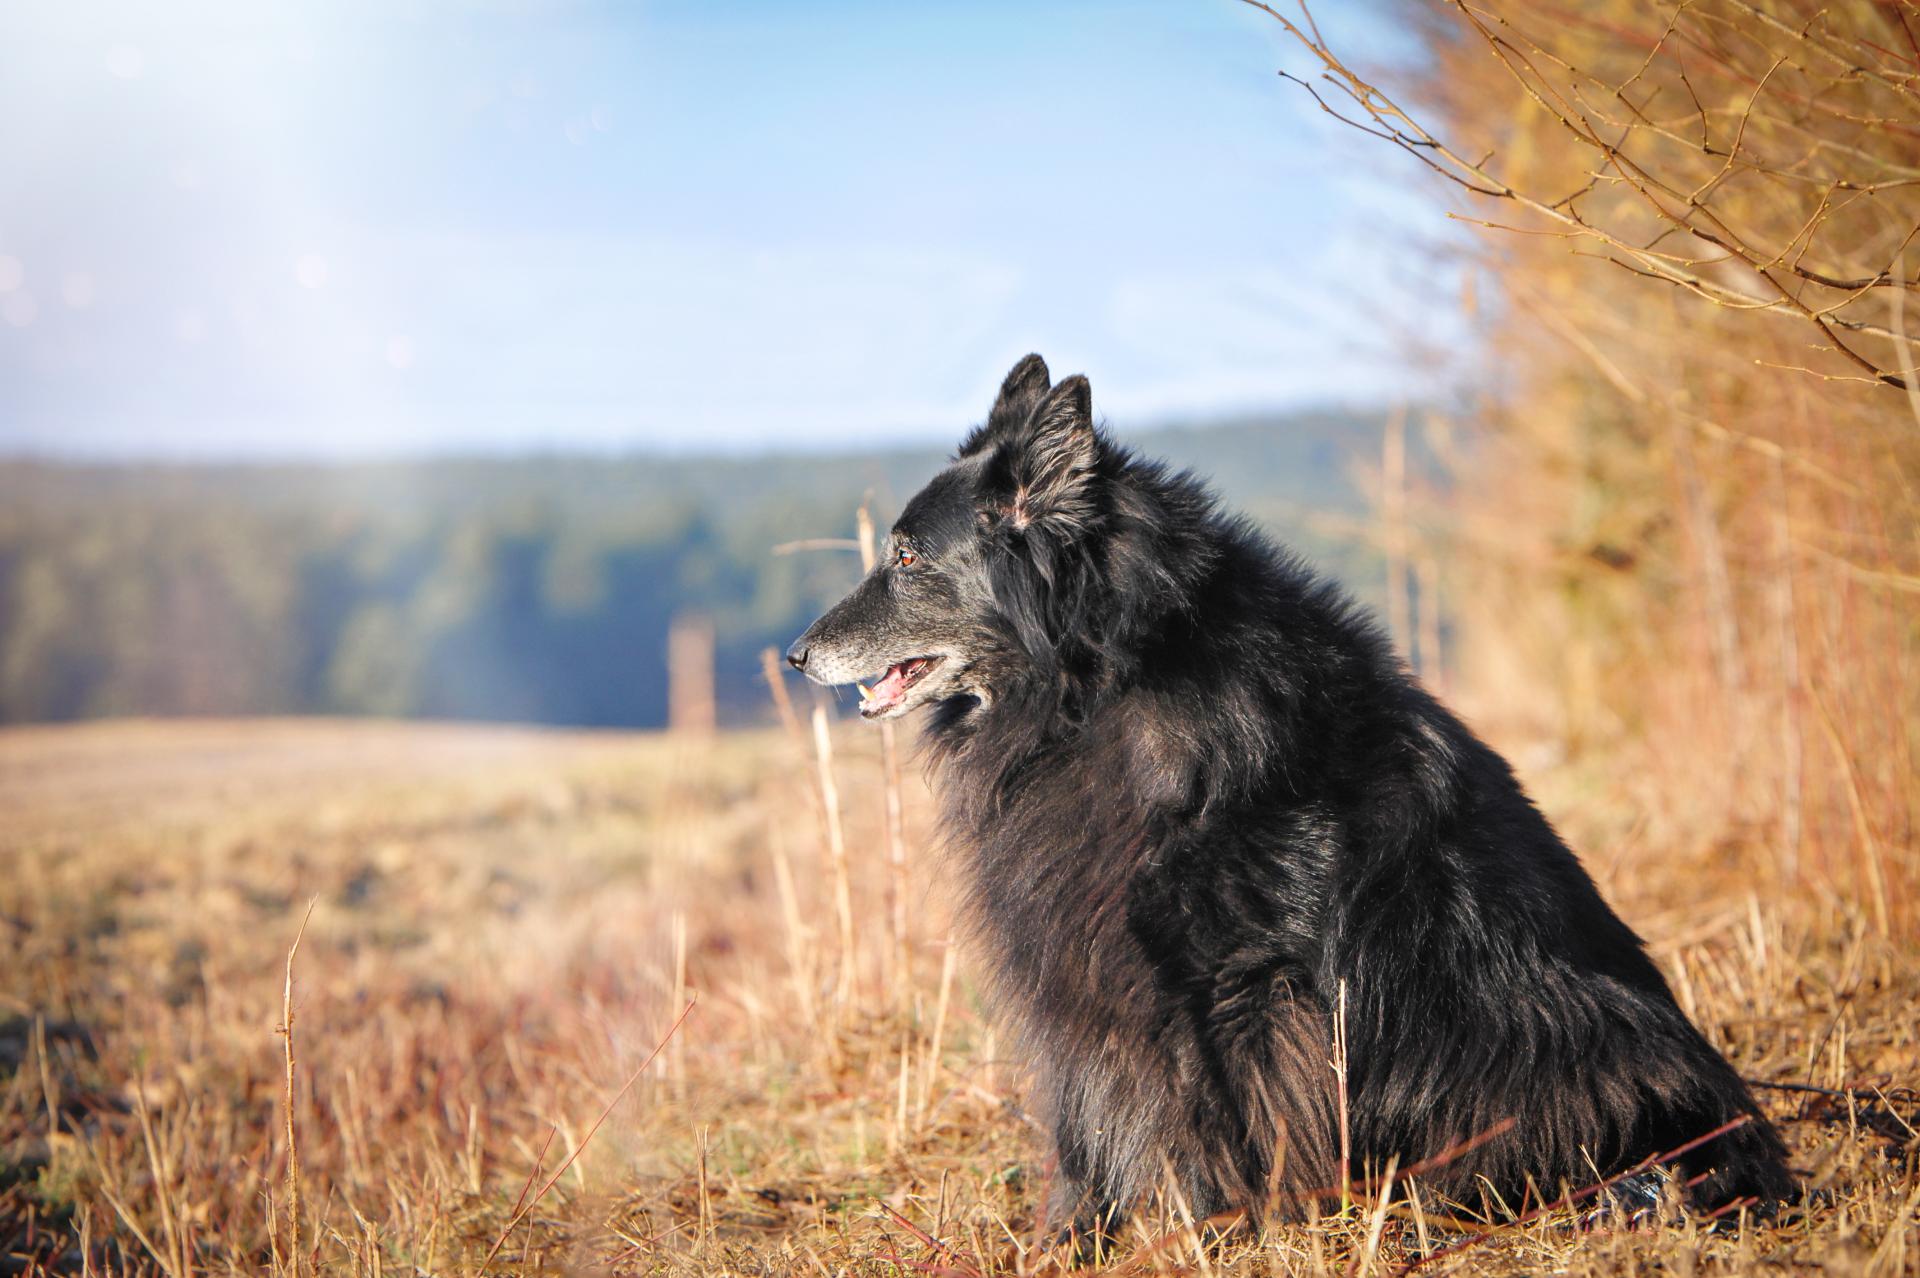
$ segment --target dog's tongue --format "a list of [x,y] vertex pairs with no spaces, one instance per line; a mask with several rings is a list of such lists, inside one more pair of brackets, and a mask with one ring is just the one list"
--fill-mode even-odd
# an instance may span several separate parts
[[899,703],[903,699],[907,681],[907,663],[901,663],[888,668],[884,676],[873,685],[870,696],[864,708],[869,711],[878,711]]

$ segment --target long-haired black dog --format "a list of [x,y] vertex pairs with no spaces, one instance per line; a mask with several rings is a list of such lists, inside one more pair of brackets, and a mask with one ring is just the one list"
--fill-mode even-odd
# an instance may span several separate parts
[[905,509],[875,570],[792,645],[789,662],[823,684],[864,680],[862,713],[876,720],[930,707],[924,735],[997,1006],[1017,1023],[1058,1152],[1052,1220],[1091,1230],[1171,1182],[1196,1214],[1300,1202],[1339,1183],[1339,1117],[1330,1052],[1343,1005],[1352,1169],[1431,1158],[1513,1119],[1505,1131],[1426,1172],[1423,1182],[1473,1203],[1489,1187],[1515,1208],[1746,1119],[1678,1160],[1695,1206],[1791,1195],[1782,1144],[1731,1067],[1687,1020],[1659,972],[1499,757],[1412,679],[1375,626],[1341,592],[1215,504],[1195,479],[1134,456],[1094,426],[1086,378],[1051,385],[1044,361],[1031,355],[1011,371],[987,420]]

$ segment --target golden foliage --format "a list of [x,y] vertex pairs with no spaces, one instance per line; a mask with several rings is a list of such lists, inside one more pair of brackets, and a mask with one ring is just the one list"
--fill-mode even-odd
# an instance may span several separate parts
[[1270,9],[1321,62],[1325,78],[1309,88],[1327,109],[1418,157],[1462,206],[1471,240],[1489,382],[1464,424],[1471,439],[1454,493],[1427,506],[1425,532],[1443,550],[1451,612],[1461,631],[1457,695],[1484,718],[1568,751],[1637,818],[1618,834],[1693,852],[1716,849],[1774,880],[1858,905],[1883,934],[1909,933],[1915,922],[1915,731],[1920,722],[1920,538],[1920,391],[1913,378],[1920,221],[1920,10],[1909,3],[1763,4],[1743,0],[1565,3],[1451,0],[1427,11],[1434,61],[1422,82],[1396,99],[1350,68],[1310,24]]

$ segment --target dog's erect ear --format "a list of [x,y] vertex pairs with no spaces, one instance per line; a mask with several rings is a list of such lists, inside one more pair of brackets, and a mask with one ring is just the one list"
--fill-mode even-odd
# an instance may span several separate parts
[[1033,414],[1030,427],[1019,436],[1013,463],[1015,488],[1008,516],[1017,528],[1042,523],[1064,531],[1076,531],[1090,523],[1097,510],[1093,488],[1100,443],[1093,425],[1090,384],[1084,376],[1075,374],[1048,392]]
[[1013,367],[1004,380],[989,419],[1015,425],[1023,423],[1050,388],[1050,374],[1044,359],[1036,353],[1026,355]]
[[985,423],[969,435],[959,450],[959,456],[969,456],[1005,434],[1009,430],[1024,425],[1050,388],[1050,374],[1045,361],[1037,354],[1029,354],[1017,363],[1004,380],[994,405]]

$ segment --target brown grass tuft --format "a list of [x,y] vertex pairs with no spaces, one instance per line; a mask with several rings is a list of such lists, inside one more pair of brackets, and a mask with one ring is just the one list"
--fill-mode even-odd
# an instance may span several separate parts
[[[936,868],[915,849],[910,971],[894,983],[883,758],[865,725],[832,726],[855,927],[851,1000],[832,1016],[841,965],[832,859],[803,794],[815,775],[810,745],[779,732],[725,735],[696,749],[665,737],[368,724],[177,724],[17,730],[0,735],[4,1024],[0,1022],[0,1240],[18,1273],[327,1273],[1038,1273],[1058,1262],[1036,1235],[1043,1149],[952,948]],[[1693,1224],[1648,1234],[1570,1231],[1580,1204],[1507,1227],[1422,1272],[1800,1267],[1815,1261],[1911,1273],[1914,1251],[1916,1001],[1920,963],[1858,911],[1811,894],[1771,894],[1742,872],[1645,844],[1597,860],[1604,888],[1647,933],[1691,1012],[1749,1076],[1811,1091],[1765,1091],[1821,1201],[1810,1214],[1722,1236]],[[1123,1272],[1389,1272],[1487,1229],[1419,1192],[1417,1168],[1354,1168],[1352,1209],[1314,1224],[1214,1236],[1171,1203],[1131,1224],[1110,1262]],[[698,992],[699,1009],[680,1030],[684,1073],[667,1068],[676,987]],[[276,1027],[292,1009],[301,1027],[291,1110]],[[1577,841],[1612,827],[1614,815],[1575,804],[1559,813]],[[314,897],[289,1009],[285,941]],[[909,776],[902,790],[912,829],[928,828],[925,789]],[[300,1207],[286,1194],[297,1129]],[[674,917],[685,920],[684,970],[675,962]]]

